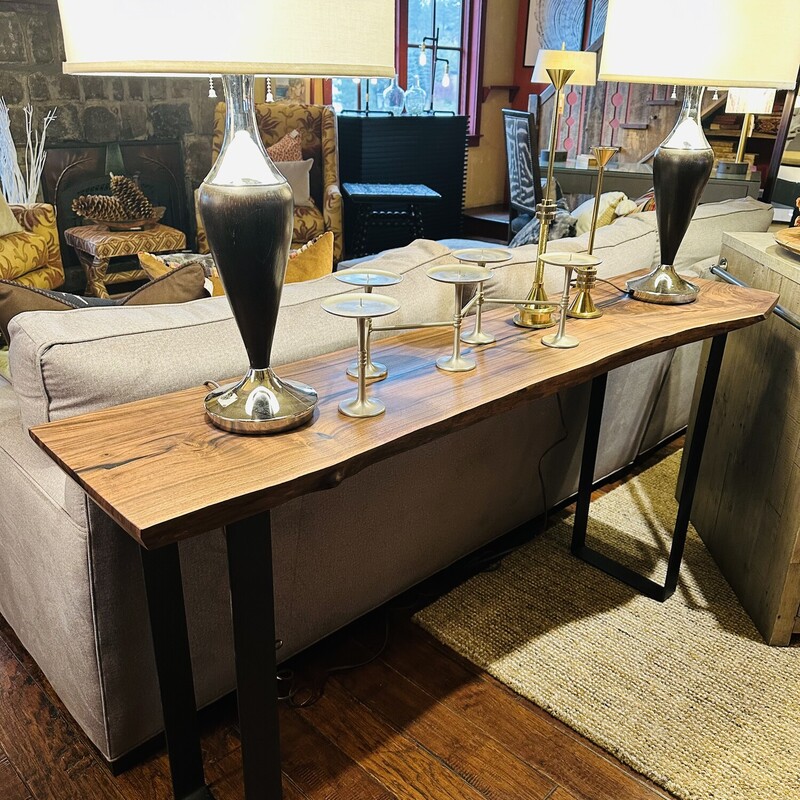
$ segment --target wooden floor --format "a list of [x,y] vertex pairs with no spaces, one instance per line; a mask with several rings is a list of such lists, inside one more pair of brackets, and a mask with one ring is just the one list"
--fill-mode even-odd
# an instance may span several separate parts
[[[457,578],[451,574],[355,624],[294,661],[296,706],[312,697],[324,682],[324,690],[307,708],[284,705],[281,714],[284,797],[288,800],[482,800],[662,800],[669,795],[418,629],[409,619],[423,598],[420,592],[442,592]],[[115,779],[90,745],[5,622],[0,617],[0,800],[166,800],[170,795],[166,756],[159,751]],[[239,740],[232,701],[227,699],[202,714],[205,773],[217,800],[241,800]],[[326,675],[332,667],[362,662],[379,651],[389,631],[386,648],[366,666]],[[678,441],[630,472],[637,473],[680,446]],[[603,494],[622,481],[615,482],[597,491]]]

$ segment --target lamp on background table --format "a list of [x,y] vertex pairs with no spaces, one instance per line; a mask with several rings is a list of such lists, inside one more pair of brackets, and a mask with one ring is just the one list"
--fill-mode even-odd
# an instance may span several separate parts
[[252,434],[272,433],[296,427],[311,419],[317,400],[316,391],[305,385],[281,380],[270,368],[271,351],[293,228],[293,196],[290,186],[265,152],[256,124],[253,93],[254,75],[374,77],[394,77],[394,4],[393,0],[305,0],[301,3],[269,3],[256,0],[169,0],[59,0],[67,61],[63,69],[70,74],[107,75],[143,74],[205,77],[222,74],[227,108],[223,146],[214,166],[200,188],[199,206],[211,249],[248,356],[250,368],[239,382],[213,390],[205,400],[207,416],[215,425],[229,431]]
[[541,304],[548,299],[544,289],[544,264],[540,258],[546,252],[549,228],[556,215],[554,164],[563,105],[563,90],[566,85],[594,86],[596,82],[596,56],[595,52],[569,51],[562,46],[561,50],[539,50],[531,78],[533,83],[551,83],[556,91],[555,101],[551,125],[545,188],[542,201],[537,206],[537,216],[540,222],[536,270],[533,285],[526,300],[530,303],[536,302],[540,305],[520,305],[513,321],[521,327],[536,328],[547,328],[555,324],[551,318],[555,307]]
[[742,88],[738,87],[729,89],[725,109],[726,114],[744,114],[740,136],[735,159],[719,159],[717,167],[717,177],[747,177],[749,172],[749,163],[744,160],[745,150],[747,140],[752,134],[755,114],[772,114],[776,93],[775,89],[751,88]]
[[658,303],[675,304],[692,302],[697,298],[698,288],[675,273],[673,265],[677,252],[710,174],[715,156],[703,132],[701,110],[704,87],[794,88],[800,56],[800,15],[793,0],[775,0],[767,6],[748,0],[672,0],[668,7],[638,0],[609,0],[599,75],[601,81],[686,85],[683,105],[675,127],[655,153],[653,168],[657,223],[660,238],[661,264],[645,277],[628,281],[628,288],[636,299]]

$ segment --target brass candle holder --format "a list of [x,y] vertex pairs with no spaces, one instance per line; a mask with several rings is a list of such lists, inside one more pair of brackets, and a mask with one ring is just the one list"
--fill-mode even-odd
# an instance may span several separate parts
[[[576,286],[578,291],[566,314],[572,318],[591,319],[600,317],[604,313],[595,304],[591,295],[592,290],[596,284],[597,271],[595,267],[587,267],[577,266],[576,271]],[[599,206],[605,168],[613,156],[618,152],[619,148],[597,146],[592,148],[592,153],[597,161],[598,167],[598,177],[589,235],[589,239],[587,251],[590,256],[593,252]]]
[[[471,264],[484,268],[489,264],[497,264],[507,262],[512,258],[512,254],[504,248],[469,248],[453,251],[452,255],[462,263]],[[475,324],[473,330],[461,335],[461,342],[477,346],[496,342],[496,337],[482,330],[482,310],[485,303],[484,280],[478,284],[475,301]]]
[[[372,293],[374,287],[382,288],[400,283],[402,279],[401,275],[385,270],[355,267],[350,269],[337,272],[334,275],[337,280],[350,285],[363,287],[364,293]],[[371,352],[371,334],[372,320],[368,317],[367,326],[367,361],[365,369],[366,381],[371,382],[385,379],[388,374],[388,369],[384,364],[372,361]],[[346,372],[349,376],[357,379],[359,375],[359,361],[354,361],[348,367]]]
[[449,265],[430,268],[426,274],[435,281],[453,284],[455,292],[454,313],[452,326],[454,333],[452,353],[448,356],[443,356],[436,360],[437,368],[449,372],[458,372],[469,371],[475,368],[476,364],[475,359],[461,354],[461,335],[464,316],[471,307],[477,300],[477,294],[465,307],[464,300],[465,287],[470,284],[478,284],[482,287],[483,283],[492,277],[492,271],[483,267],[462,264],[460,265]]
[[358,325],[358,387],[356,395],[339,403],[339,412],[345,416],[357,418],[377,416],[385,412],[385,406],[379,399],[368,397],[367,390],[368,383],[366,371],[368,360],[368,324],[372,318],[384,316],[394,313],[399,309],[399,303],[394,299],[386,295],[364,292],[340,295],[326,299],[321,305],[324,310],[333,315],[348,318],[356,318]]
[[557,332],[543,337],[541,341],[543,345],[553,348],[565,349],[577,347],[580,341],[575,337],[565,333],[572,270],[576,268],[595,268],[601,261],[592,255],[577,253],[554,253],[542,255],[542,259],[545,264],[564,267],[565,276],[560,305],[560,314]]

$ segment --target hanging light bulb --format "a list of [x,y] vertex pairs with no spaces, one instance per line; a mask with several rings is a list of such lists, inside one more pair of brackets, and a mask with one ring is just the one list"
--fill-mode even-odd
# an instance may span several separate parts
[[214,85],[213,77],[209,76],[208,81],[209,81],[209,85],[208,98],[217,98],[217,94]]
[[419,51],[419,58],[418,60],[419,66],[426,66],[427,62],[426,46],[424,42],[419,46],[420,53]]
[[717,88],[715,88],[713,93],[712,100],[715,101],[719,100],[719,92]]
[[266,87],[265,102],[274,102],[274,96],[272,90],[271,78],[267,76],[266,81]]
[[446,88],[450,86],[450,72],[449,63],[446,63],[444,73],[442,80],[442,87]]
[[678,86],[674,85],[672,90],[671,99],[676,100],[677,98],[677,87]]

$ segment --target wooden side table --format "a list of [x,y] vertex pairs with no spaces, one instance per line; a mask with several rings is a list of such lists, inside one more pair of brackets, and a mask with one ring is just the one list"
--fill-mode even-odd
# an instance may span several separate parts
[[[226,531],[245,793],[245,800],[280,800],[281,766],[276,668],[271,531],[271,510],[291,499],[335,485],[372,464],[525,403],[593,380],[573,545],[574,553],[650,595],[664,599],[675,587],[703,443],[727,332],[762,322],[774,306],[777,295],[700,280],[701,292],[696,304],[667,306],[625,299],[606,309],[604,316],[581,328],[581,346],[566,351],[542,348],[534,331],[509,325],[506,308],[487,312],[484,323],[498,336],[496,344],[475,354],[479,367],[473,372],[444,376],[435,369],[435,359],[447,346],[451,333],[428,328],[381,340],[381,356],[390,366],[389,377],[374,390],[385,395],[388,413],[376,418],[346,422],[337,410],[352,350],[329,353],[281,367],[286,376],[315,386],[321,398],[313,424],[272,437],[248,437],[222,432],[207,423],[202,401],[208,389],[199,387],[32,427],[31,436],[140,546],[175,798],[179,800],[208,800],[213,796],[205,785],[177,543],[221,525]],[[687,450],[687,466],[665,588],[591,551],[585,544],[586,522],[607,371],[683,344],[713,337],[715,355],[707,371],[693,439]],[[616,295],[605,285],[597,290],[599,299],[610,299]]]
[[[342,188],[357,208],[356,233],[354,257],[360,257],[368,254],[366,246],[368,229],[372,227],[407,227],[413,239],[424,237],[424,231],[422,217],[419,207],[420,203],[428,203],[442,200],[440,194],[424,184],[352,183],[344,183]],[[377,207],[389,205],[389,209]]]
[[158,223],[151,228],[135,231],[111,231],[99,225],[89,225],[70,228],[65,231],[65,239],[76,251],[87,277],[87,293],[100,298],[109,298],[109,284],[117,284],[137,280],[148,280],[146,273],[141,268],[108,273],[111,259],[135,255],[140,252],[162,253],[186,249],[186,237],[181,231]]
[[711,425],[709,442],[699,479],[692,522],[745,609],[769,645],[789,645],[793,635],[800,631],[800,380],[800,257],[778,246],[770,233],[724,233],[721,254],[727,261],[727,277],[749,285],[780,294],[780,305],[789,313],[781,319],[776,311],[767,322],[732,338],[729,355],[720,374],[718,408]]

